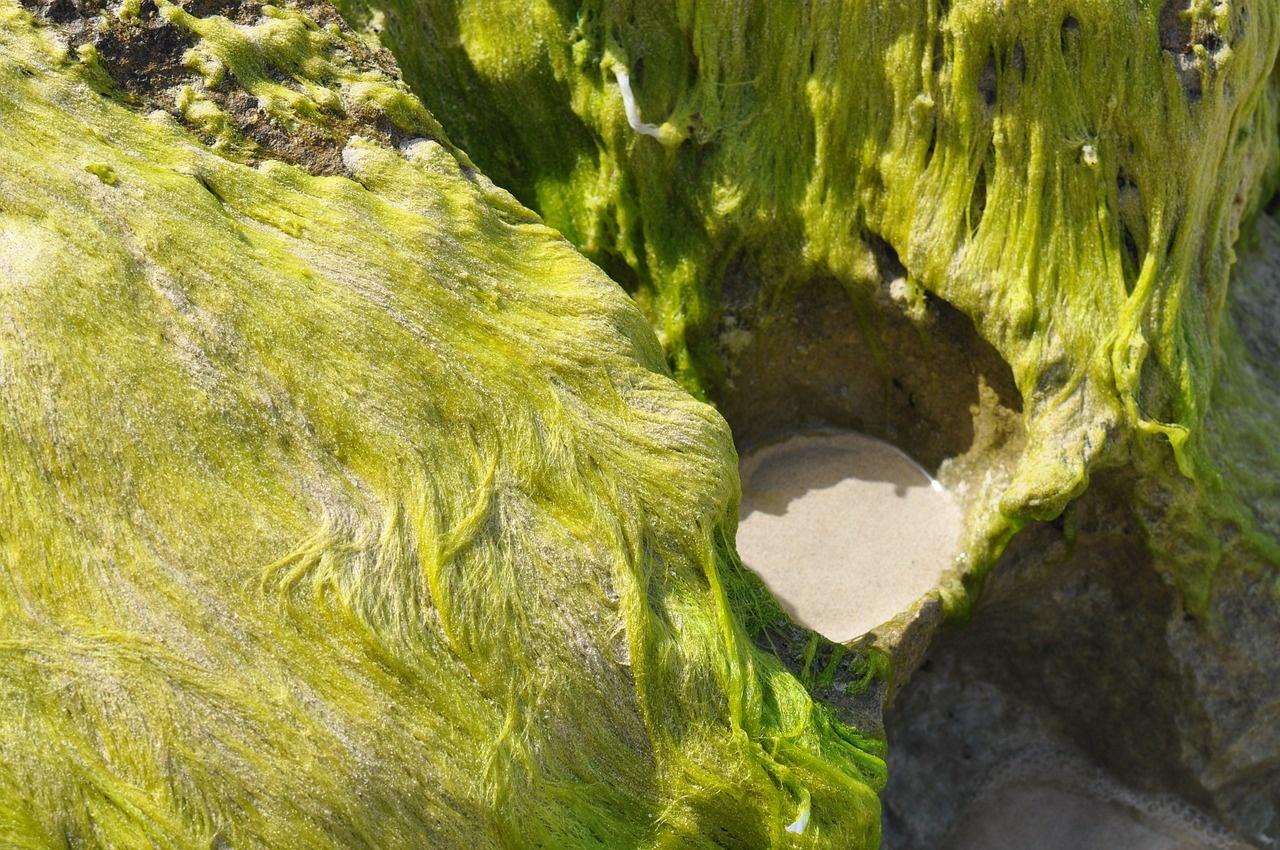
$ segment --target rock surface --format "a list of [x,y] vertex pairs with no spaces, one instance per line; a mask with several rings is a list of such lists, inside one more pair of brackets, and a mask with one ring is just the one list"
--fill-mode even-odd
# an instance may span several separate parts
[[[1174,795],[1229,826],[1236,840],[1258,848],[1280,847],[1280,586],[1276,572],[1255,562],[1234,535],[1227,537],[1209,612],[1189,613],[1168,576],[1170,548],[1152,553],[1151,542],[1176,538],[1155,506],[1167,502],[1150,483],[1107,475],[1053,523],[1035,523],[1021,530],[992,571],[970,625],[941,639],[891,716],[891,780],[886,795],[886,843],[897,850],[935,847],[993,771],[1024,749],[1055,743],[1069,745],[1131,787]],[[1270,531],[1278,526],[1276,431],[1280,381],[1275,366],[1280,340],[1275,324],[1260,317],[1280,315],[1280,226],[1264,214],[1243,238],[1224,325],[1224,368],[1209,419],[1228,480],[1223,486],[1247,494],[1257,527]]]
[[[1280,434],[1274,223],[1263,210],[1276,187],[1279,19],[1274,5],[1225,2],[922,3],[590,2],[571,10],[550,1],[342,0],[344,16],[401,55],[408,79],[494,174],[632,292],[657,328],[680,380],[721,407],[742,450],[812,427],[851,427],[898,444],[959,493],[967,511],[966,559],[933,593],[870,638],[894,660],[885,698],[901,692],[941,626],[970,624],[937,645],[934,668],[994,690],[961,727],[989,745],[1016,732],[1022,707],[1052,740],[1071,742],[1130,785],[1179,794],[1256,846],[1276,846],[1280,619]],[[961,790],[978,781],[960,746],[931,749],[930,711],[914,712],[903,694],[897,745]],[[895,798],[937,836],[951,816],[945,793]],[[751,627],[755,594],[730,602]]]
[[[883,772],[877,715],[866,715],[871,735],[845,725],[743,631],[728,611],[720,579],[739,575],[730,544],[738,497],[732,443],[723,419],[672,381],[655,336],[625,294],[532,213],[480,175],[395,74],[393,65],[318,5],[32,2],[29,7],[0,1],[0,805],[0,844],[6,847],[433,848],[684,846],[875,846]],[[826,677],[850,701],[874,687],[866,654],[844,653]]]
[[[177,844],[181,846],[620,846],[876,846],[886,705],[896,752],[885,821],[895,850],[929,847],[974,825],[963,812],[1006,758],[1037,742],[1066,743],[1141,793],[1175,794],[1256,848],[1280,847],[1280,278],[1280,230],[1264,210],[1276,184],[1279,20],[1274,4],[1124,2],[831,4],[594,0],[572,9],[550,0],[343,0],[286,7],[162,0],[0,0],[0,464],[0,718],[0,839],[19,846]],[[851,427],[898,444],[958,494],[966,514],[963,560],[927,595],[853,647],[832,643],[794,624],[733,552],[737,484],[726,423],[669,379],[721,408],[741,450],[811,427]],[[659,336],[619,290],[519,202],[528,203],[632,293]],[[493,185],[449,139],[418,97],[519,201]]]

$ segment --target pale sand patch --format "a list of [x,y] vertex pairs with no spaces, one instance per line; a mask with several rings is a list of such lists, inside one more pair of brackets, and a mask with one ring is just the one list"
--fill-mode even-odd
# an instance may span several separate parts
[[1074,789],[1058,787],[1046,781],[1028,784],[1004,786],[976,803],[954,839],[946,843],[946,850],[1214,850],[1242,845],[1196,828],[1194,824],[1160,817]]
[[1033,746],[991,771],[983,787],[967,803],[947,837],[938,842],[940,850],[1253,850],[1214,820],[1174,794],[1141,792],[1123,785],[1079,754],[1068,750]]
[[794,620],[837,642],[853,639],[900,613],[933,588],[956,554],[963,523],[962,512],[947,492],[898,449],[854,432],[822,432],[795,436],[752,452],[740,462],[743,493],[737,542],[742,561],[762,579]]

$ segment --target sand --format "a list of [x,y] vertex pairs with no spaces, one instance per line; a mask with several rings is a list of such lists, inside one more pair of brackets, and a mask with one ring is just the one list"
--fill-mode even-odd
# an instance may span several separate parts
[[964,516],[950,495],[904,454],[890,445],[853,432],[823,432],[796,436],[760,449],[742,459],[743,496],[737,542],[744,563],[761,578],[795,620],[832,640],[842,642],[856,638],[908,608],[933,587],[956,553]]
[[1015,753],[991,769],[977,793],[962,803],[949,834],[929,845],[944,850],[1252,850],[1252,846],[1241,841],[1218,822],[1174,794],[1142,791],[1124,785],[1079,752],[1046,743]]
[[989,794],[975,804],[966,821],[952,840],[945,842],[945,850],[1213,850],[1245,847],[1176,817],[1161,817],[1155,812],[1146,812],[1072,788],[1058,787],[1051,783],[1043,781],[1006,786]]

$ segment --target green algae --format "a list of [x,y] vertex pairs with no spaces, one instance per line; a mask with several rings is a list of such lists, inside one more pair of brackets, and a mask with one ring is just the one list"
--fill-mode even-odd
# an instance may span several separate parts
[[[1149,524],[1153,548],[1177,549],[1160,535],[1176,532],[1175,513],[1198,529],[1195,552],[1163,561],[1190,608],[1204,611],[1213,573],[1226,557],[1212,541],[1250,524],[1249,494],[1220,487],[1218,449],[1207,436],[1206,417],[1219,368],[1223,306],[1237,236],[1275,185],[1277,88],[1271,73],[1280,37],[1274,4],[1231,0],[1078,0],[1028,4],[982,0],[806,3],[734,2],[339,0],[347,19],[380,37],[398,55],[409,81],[483,167],[633,292],[657,328],[681,382],[704,397],[720,398],[735,346],[719,337],[726,267],[744,253],[766,270],[763,303],[785,303],[813,279],[834,278],[863,306],[889,271],[874,246],[886,244],[906,268],[906,291],[943,299],[966,313],[1012,368],[1022,398],[1027,445],[972,548],[968,591],[947,597],[953,614],[963,615],[984,571],[1023,521],[1053,518],[1087,487],[1092,471],[1131,464],[1168,497]],[[1259,544],[1237,558],[1274,563],[1272,546]],[[636,102],[628,115],[623,80]]]
[[[0,4],[0,684],[0,845],[19,847],[876,847],[882,744],[843,724],[770,654],[755,649],[727,605],[723,583],[742,580],[730,544],[738,500],[734,450],[723,419],[675,385],[651,329],[625,295],[552,230],[477,172],[397,79],[344,62],[354,45],[298,10],[267,8],[261,21],[239,24],[161,1],[105,11],[99,26],[185,32],[189,78],[150,102],[101,56],[6,0]],[[215,114],[193,115],[199,95],[232,82],[296,135],[311,127],[335,146],[346,177],[308,173],[305,150],[292,165]],[[341,125],[364,108],[412,138],[397,149]],[[838,685],[828,663],[813,674]]]

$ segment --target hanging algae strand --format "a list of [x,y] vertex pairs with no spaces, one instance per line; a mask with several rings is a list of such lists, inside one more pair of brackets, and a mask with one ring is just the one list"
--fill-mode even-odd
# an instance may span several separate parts
[[685,139],[686,135],[677,130],[669,121],[660,126],[642,121],[638,104],[633,91],[629,72],[622,62],[615,60],[609,63],[616,78],[621,94],[625,113],[628,125],[637,133],[655,138],[664,145],[677,145]]

